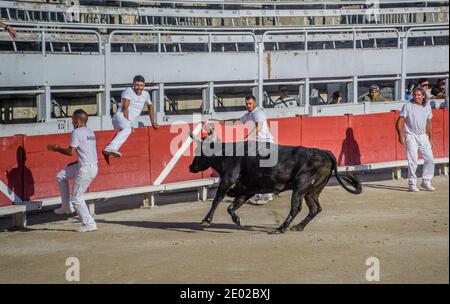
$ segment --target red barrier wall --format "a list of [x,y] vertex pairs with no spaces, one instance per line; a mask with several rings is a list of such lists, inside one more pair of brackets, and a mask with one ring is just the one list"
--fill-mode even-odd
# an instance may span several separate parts
[[[395,123],[400,111],[365,115],[349,115],[329,117],[300,117],[273,119],[269,120],[276,142],[283,145],[299,145],[331,150],[342,165],[359,164],[406,159],[405,146],[399,145],[395,130]],[[187,139],[192,125],[183,125],[177,130],[170,131],[171,126],[162,126],[156,131],[150,127],[136,129],[121,149],[124,156],[120,159],[109,157],[109,164],[101,152],[117,131],[96,131],[99,162],[99,174],[87,191],[98,191],[125,188],[153,184],[173,157],[169,147],[174,139],[178,139],[178,148]],[[47,144],[58,144],[66,148],[69,143],[70,134],[60,134],[56,135],[0,137],[0,180],[24,200],[33,200],[60,195],[56,182],[56,174],[69,163],[76,160],[58,153],[48,152],[46,148]],[[433,123],[434,151],[435,157],[448,157],[449,152],[448,139],[448,109],[434,109],[433,114]],[[197,174],[190,173],[188,167],[193,159],[195,145],[191,144],[186,155],[181,156],[162,183],[174,182],[216,176],[212,170]],[[0,206],[12,204],[5,195],[0,193]],[[225,128],[216,126],[219,137],[224,141]]]
[[444,141],[443,139],[444,145],[444,156],[446,156],[446,158],[449,154],[449,113],[447,108],[443,109],[443,128],[444,132],[443,135]]
[[433,156],[436,157],[443,157],[445,156],[444,145],[444,134],[445,132],[443,127],[444,125],[444,111],[441,109],[437,110],[433,110],[432,126],[433,134]]
[[313,148],[319,148],[329,150],[331,150],[338,160],[339,165],[346,164],[349,162],[349,153],[346,138],[346,134],[348,127],[348,116],[313,117],[308,117],[304,116],[302,119],[302,125],[301,140],[302,146]]
[[275,139],[275,142],[280,145],[293,145],[297,146],[302,144],[302,117],[295,117],[293,118],[287,118],[271,119],[268,121],[271,132]]
[[89,192],[92,192],[148,185],[151,183],[150,178],[149,138],[149,128],[136,128],[124,144],[120,149],[123,156],[119,159],[111,156],[107,158],[103,155],[102,151],[116,135],[117,131],[102,131],[96,132],[97,148],[99,171],[97,176],[89,188]]
[[[3,183],[2,188],[6,187],[13,191],[19,198],[23,199],[24,195],[23,188],[23,179],[24,175],[29,176],[29,171],[24,168],[24,159],[26,154],[23,148],[23,140],[24,136],[20,135],[9,137],[4,137],[0,138],[0,181]],[[11,200],[9,199],[0,191],[0,207],[10,205],[12,204]]]
[[350,145],[348,150],[350,155],[350,164],[354,165],[367,163],[391,161],[396,159],[396,143],[397,141],[395,127],[396,117],[395,113],[390,112],[388,113],[361,115],[349,115],[349,126],[348,133],[346,137]]
[[70,157],[58,153],[47,151],[47,144],[58,144],[63,147],[67,147],[70,139],[70,134],[58,134],[56,135],[28,136],[24,136],[24,148],[26,152],[27,159],[26,166],[30,171],[33,178],[24,177],[24,188],[29,189],[34,194],[30,196],[31,200],[56,196],[59,196],[59,191],[56,181],[56,174],[68,164],[76,160],[76,156]]

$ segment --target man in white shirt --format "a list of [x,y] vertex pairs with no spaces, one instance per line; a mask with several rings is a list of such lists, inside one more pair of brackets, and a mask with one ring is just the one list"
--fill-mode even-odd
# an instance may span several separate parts
[[[238,121],[243,124],[248,124],[251,129],[251,131],[246,135],[245,140],[255,140],[259,142],[268,143],[274,143],[274,139],[269,129],[266,116],[263,109],[256,107],[256,97],[252,95],[248,95],[245,99],[246,108],[248,113],[244,114],[240,119],[233,119],[230,121],[236,122]],[[272,193],[267,194],[257,194],[249,200],[249,204],[250,203],[257,205],[263,205],[274,199]]]
[[[58,214],[70,214],[76,211],[82,222],[82,227],[77,231],[82,232],[88,232],[97,230],[96,222],[90,213],[83,196],[85,192],[98,173],[98,163],[96,147],[96,138],[94,132],[86,126],[89,117],[85,111],[78,109],[73,113],[72,120],[74,129],[71,135],[69,147],[64,149],[58,145],[47,145],[48,151],[58,152],[68,156],[72,156],[76,152],[78,156],[78,162],[69,165],[57,174],[57,181],[60,189],[62,201],[62,207],[53,211]],[[69,184],[69,179],[73,179],[73,184],[72,195],[70,195]]]
[[[432,148],[433,144],[432,137],[432,110],[430,104],[426,98],[427,94],[424,88],[418,87],[413,92],[413,99],[405,104],[402,109],[396,124],[396,129],[400,144],[406,143],[406,147],[408,164],[408,183],[410,192],[419,192],[416,184],[417,180],[416,172],[418,164],[418,150],[424,159],[421,187],[428,191],[432,191],[436,189],[431,185],[431,181],[434,175],[434,162]],[[403,139],[402,128],[404,124],[405,139]]]
[[116,157],[120,157],[123,155],[118,151],[132,132],[132,124],[137,120],[141,113],[144,104],[147,104],[148,111],[151,123],[155,130],[159,128],[154,119],[154,110],[149,92],[145,90],[145,80],[143,76],[138,75],[134,77],[132,86],[123,91],[121,97],[121,102],[112,120],[114,128],[120,130],[114,138],[102,152],[106,155],[112,155]]
[[280,95],[280,97],[275,101],[274,108],[286,108],[295,107],[297,106],[297,102],[294,97],[290,96],[289,97],[288,87],[284,85],[283,85],[279,87]]

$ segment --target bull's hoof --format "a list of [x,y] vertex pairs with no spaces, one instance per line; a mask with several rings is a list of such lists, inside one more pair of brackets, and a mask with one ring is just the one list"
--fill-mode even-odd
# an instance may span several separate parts
[[237,225],[241,227],[242,227],[244,226],[240,218],[236,216],[235,218],[232,218],[233,222]]
[[205,228],[209,227],[211,223],[207,221],[203,221],[200,225],[201,228]]
[[284,228],[279,227],[274,229],[273,228],[270,232],[269,230],[269,234],[280,234],[284,233],[286,229]]
[[289,229],[292,231],[302,231],[304,230],[304,226],[294,226]]

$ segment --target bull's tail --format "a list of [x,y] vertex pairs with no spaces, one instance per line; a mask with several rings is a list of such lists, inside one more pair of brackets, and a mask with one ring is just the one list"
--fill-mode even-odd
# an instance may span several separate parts
[[[362,185],[358,177],[347,173],[345,173],[341,175],[338,173],[337,162],[336,158],[335,157],[331,151],[327,151],[327,153],[332,163],[332,169],[335,173],[335,175],[340,185],[347,191],[354,194],[360,194],[362,191]],[[348,188],[347,184],[351,185],[354,189]]]

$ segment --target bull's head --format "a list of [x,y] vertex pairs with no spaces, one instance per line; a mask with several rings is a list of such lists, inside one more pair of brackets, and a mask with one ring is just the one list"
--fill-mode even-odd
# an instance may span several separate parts
[[221,148],[216,135],[213,127],[208,129],[208,136],[202,139],[195,136],[191,131],[190,136],[194,141],[198,143],[197,147],[195,151],[195,156],[193,161],[189,167],[190,172],[195,173],[207,170],[211,165],[211,159],[215,154],[216,148]]

